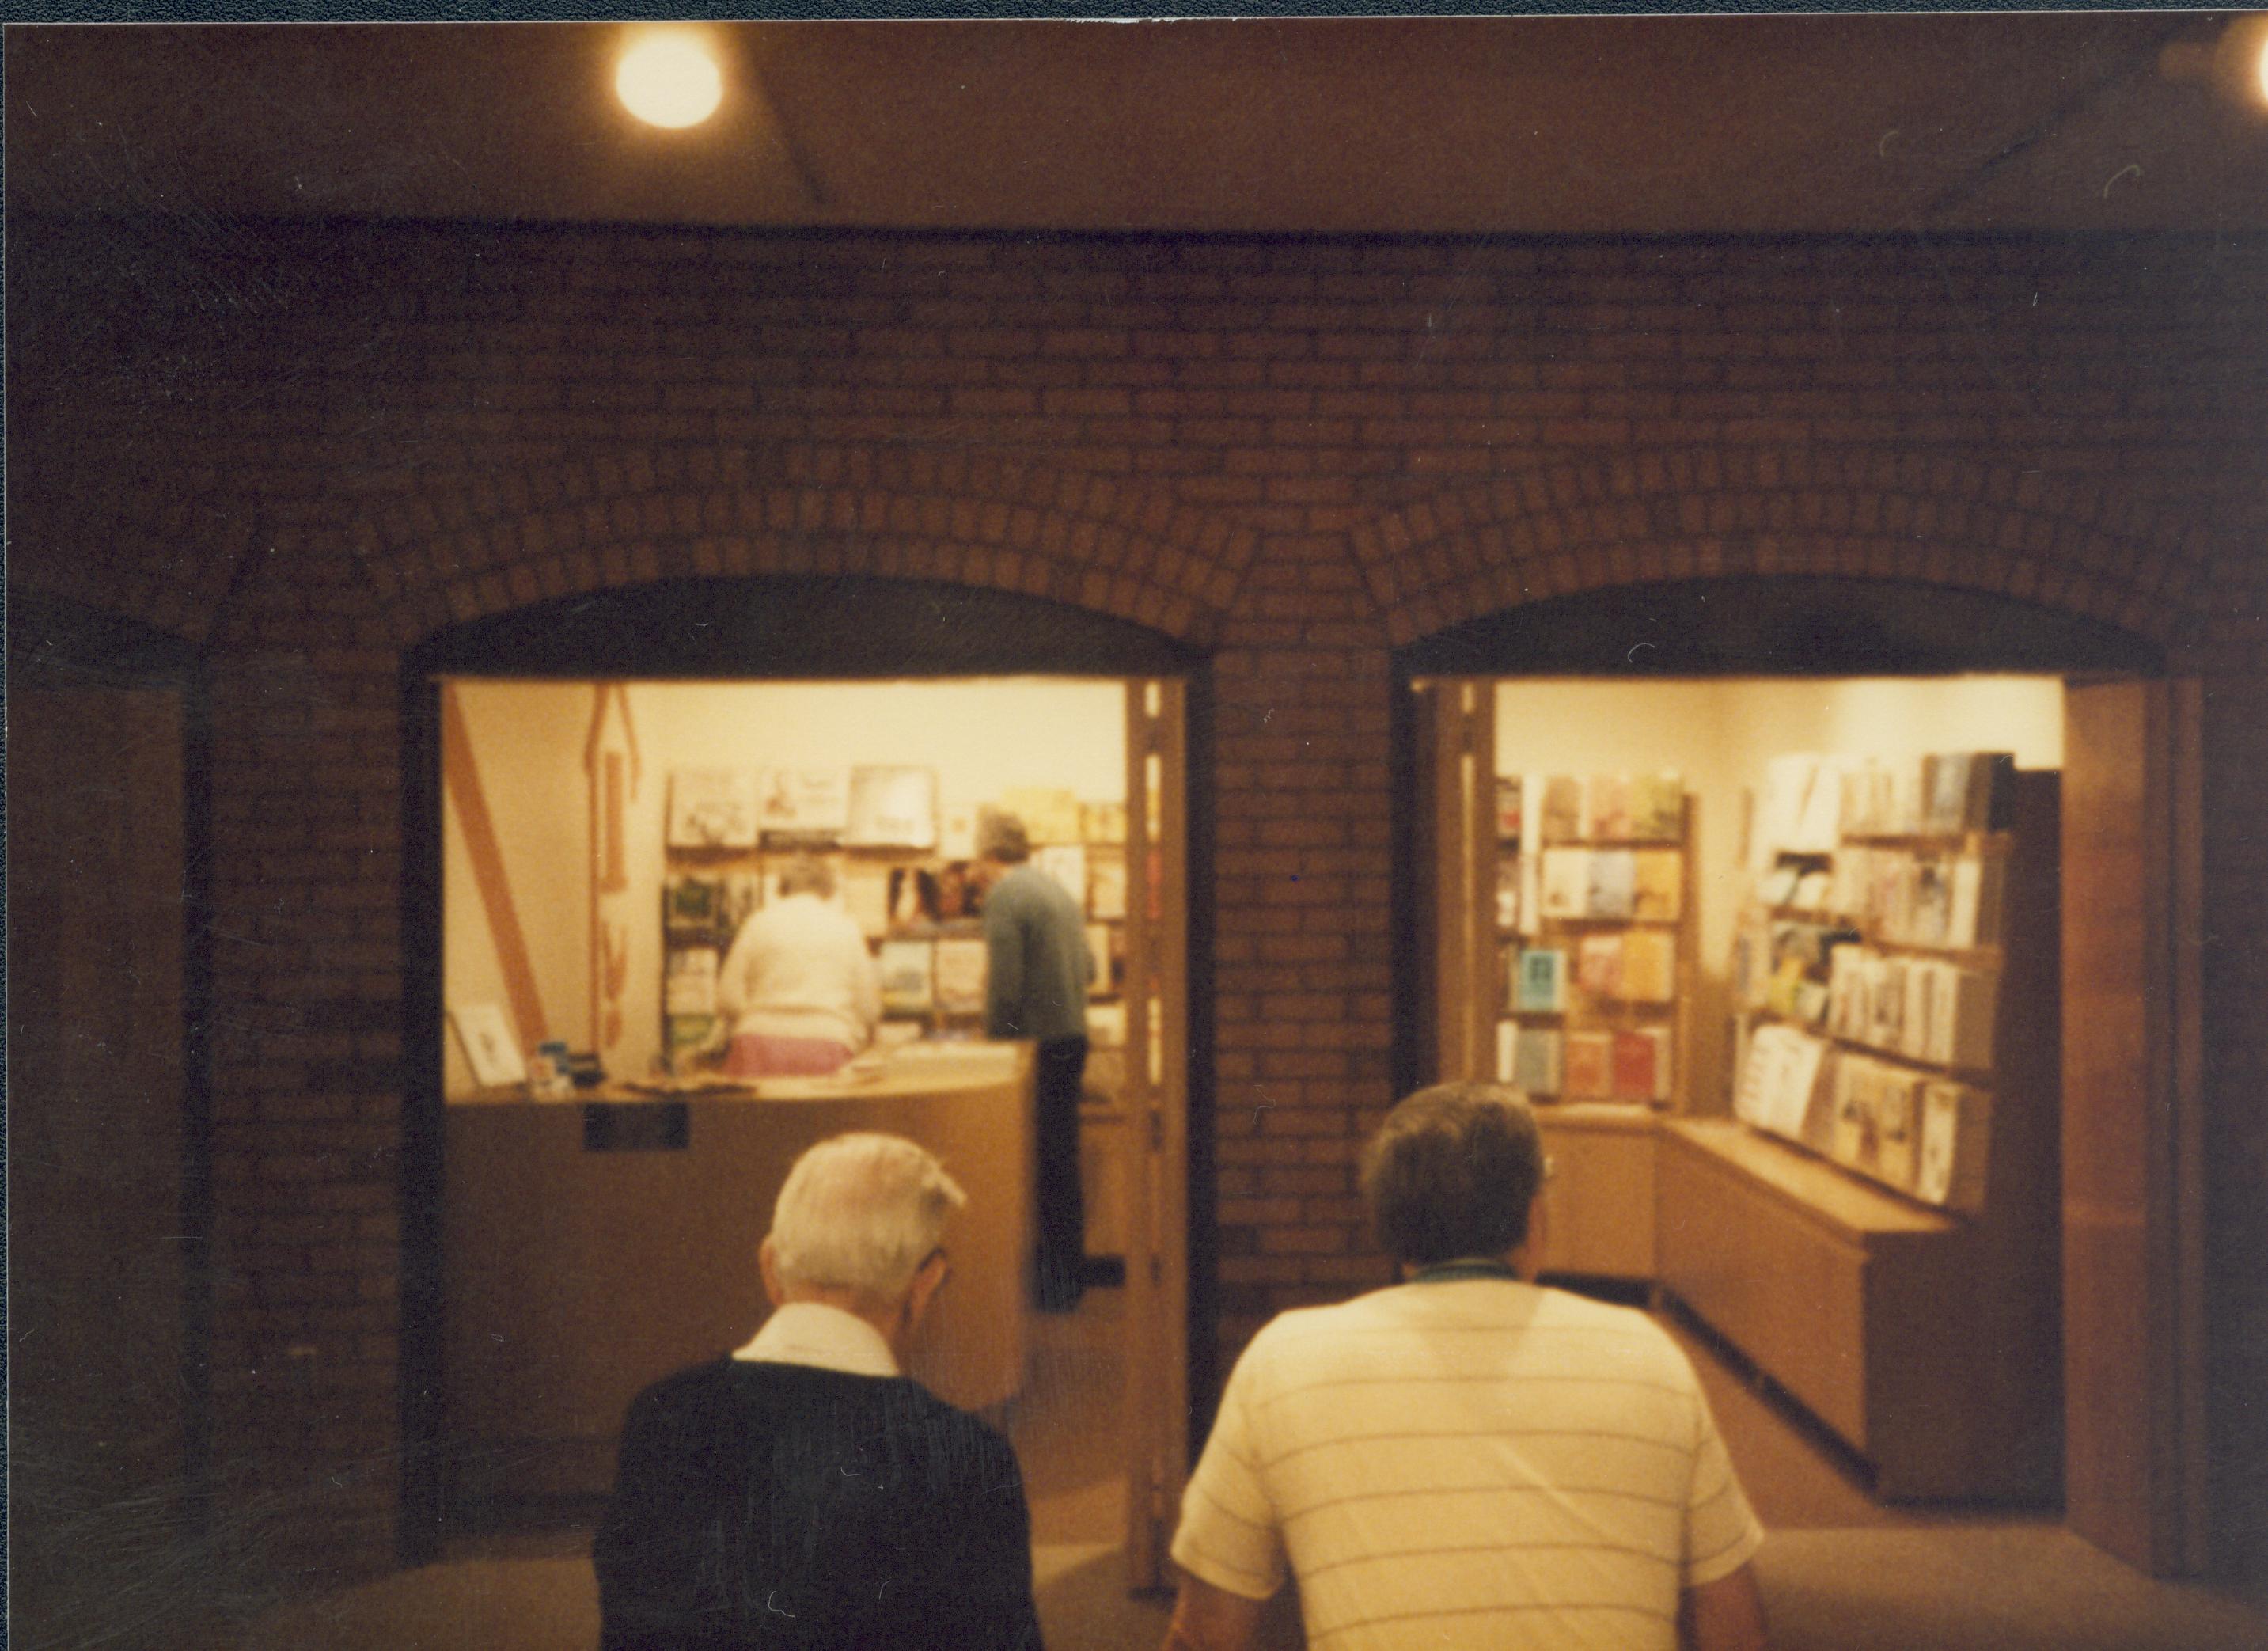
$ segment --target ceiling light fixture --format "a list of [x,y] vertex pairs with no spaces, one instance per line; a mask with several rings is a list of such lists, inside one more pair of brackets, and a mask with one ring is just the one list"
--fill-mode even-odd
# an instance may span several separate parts
[[616,70],[615,89],[624,106],[639,119],[658,127],[676,129],[697,125],[715,112],[723,96],[722,73],[706,40],[686,31],[643,34],[634,39],[621,58]]

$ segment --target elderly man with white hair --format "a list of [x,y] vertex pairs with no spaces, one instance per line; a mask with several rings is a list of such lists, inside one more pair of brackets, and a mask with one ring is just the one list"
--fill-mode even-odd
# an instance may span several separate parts
[[775,1311],[751,1342],[732,1355],[674,1374],[641,1392],[628,1412],[615,1489],[593,1545],[607,1651],[740,1651],[743,1647],[914,1647],[1038,1651],[1027,1501],[1012,1449],[995,1429],[932,1395],[901,1372],[917,1326],[948,1271],[942,1228],[965,1195],[930,1153],[900,1137],[861,1132],[822,1141],[798,1160],[781,1190],[759,1263]]

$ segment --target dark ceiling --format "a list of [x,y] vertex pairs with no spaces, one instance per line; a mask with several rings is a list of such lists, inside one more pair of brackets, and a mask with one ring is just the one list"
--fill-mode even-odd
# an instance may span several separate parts
[[2224,17],[2162,13],[1215,21],[732,24],[713,30],[732,69],[726,105],[707,125],[678,134],[640,128],[618,108],[608,85],[622,26],[594,24],[12,26],[6,33],[8,200],[14,209],[783,225],[1298,232],[1643,233],[2268,228],[2268,111],[2217,87],[2205,71]]

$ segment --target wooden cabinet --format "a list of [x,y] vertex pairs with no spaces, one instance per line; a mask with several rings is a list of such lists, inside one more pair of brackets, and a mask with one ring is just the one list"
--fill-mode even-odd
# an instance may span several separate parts
[[1655,1118],[1651,1112],[1624,1106],[1571,1104],[1537,1109],[1550,1173],[1543,1195],[1546,1240],[1542,1267],[1548,1273],[1638,1280],[1652,1279],[1655,1267]]
[[1915,1205],[1728,1121],[1665,1121],[1661,1131],[1658,1213],[1662,1286],[1731,1341],[1874,1467],[1878,1493],[1893,1500],[2031,1498],[2051,1485],[2061,1426],[2052,1352],[2008,1315],[1994,1274],[1992,1236],[1975,1223]]

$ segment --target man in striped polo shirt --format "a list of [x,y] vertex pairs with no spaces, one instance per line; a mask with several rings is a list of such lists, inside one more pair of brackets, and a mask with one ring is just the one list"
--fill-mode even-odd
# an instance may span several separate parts
[[1288,1312],[1264,1327],[1238,1361],[1184,1502],[1172,1554],[1184,1573],[1167,1651],[1234,1651],[1253,1642],[1265,1600],[1296,1575],[1308,1645],[1319,1651],[1465,1647],[1613,1647],[1620,1651],[1755,1651],[1765,1640],[1750,1560],[1764,1535],[1736,1480],[1690,1362],[1647,1316],[1525,1281],[1541,1242],[1528,1218],[1545,1171],[1535,1119],[1523,1098],[1492,1086],[1463,1083],[1427,1088],[1397,1105],[1364,1154],[1361,1182],[1380,1239],[1398,1264],[1403,1282],[1336,1306]]

